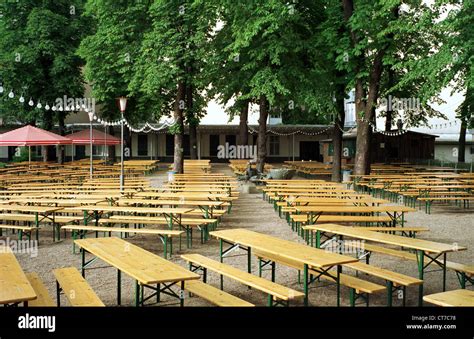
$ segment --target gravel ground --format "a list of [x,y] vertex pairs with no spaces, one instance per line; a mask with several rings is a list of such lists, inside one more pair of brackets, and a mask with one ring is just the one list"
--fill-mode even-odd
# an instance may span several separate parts
[[[410,213],[406,217],[407,225],[429,227],[431,231],[420,234],[420,238],[447,243],[456,243],[468,247],[468,251],[461,251],[448,255],[448,260],[469,264],[473,264],[474,225],[472,208],[465,210],[451,206],[437,206],[432,208],[432,214],[428,215],[421,211]],[[225,215],[219,226],[219,229],[244,228],[302,243],[302,239],[295,234],[284,220],[280,219],[270,204],[262,200],[261,194],[241,193],[240,198],[235,202],[231,214]],[[80,267],[80,256],[72,253],[72,242],[68,234],[68,239],[53,243],[50,229],[40,231],[40,241],[37,258],[26,254],[17,254],[20,263],[25,272],[37,272],[43,280],[52,296],[55,296],[55,285],[52,269],[70,266]],[[86,276],[89,283],[106,305],[116,306],[116,269],[106,268],[104,262],[96,262],[97,269],[89,270]],[[183,249],[179,252],[176,244],[171,260],[185,267],[186,263],[180,259],[180,254],[189,253],[198,253],[218,260],[219,246],[217,241],[213,239],[204,244],[200,244],[199,234],[195,233],[192,249],[186,249],[183,242]],[[371,259],[372,264],[417,278],[416,262],[407,262],[403,260],[374,254]],[[229,279],[224,279],[224,290],[259,306],[266,306],[266,295],[262,293],[234,282]],[[336,301],[336,290],[334,286],[321,286],[310,289],[310,304],[314,306],[334,306]],[[302,291],[302,285],[298,284],[297,271],[283,266],[277,266],[276,282],[289,287]],[[161,256],[162,252],[161,242],[154,237],[139,235],[127,239],[131,242]],[[122,304],[127,307],[134,304],[134,285],[132,279],[123,273],[122,278]],[[425,295],[441,291],[442,272],[433,272],[425,275]],[[226,258],[225,262],[246,271],[246,256]],[[211,306],[207,302],[197,297],[190,297],[186,294],[185,306]],[[407,306],[417,306],[418,288],[407,289]],[[447,290],[459,288],[455,273],[448,271],[447,278]],[[371,305],[386,306],[386,293],[371,296]],[[160,305],[167,306],[176,306],[176,300],[163,295]],[[349,305],[349,290],[342,286],[342,305]],[[151,178],[153,185],[159,186],[166,178],[164,173]],[[208,282],[215,286],[219,284],[219,275],[209,272]],[[214,171],[231,173],[226,165],[215,165]],[[383,284],[380,280],[373,279],[367,276],[360,277]],[[257,272],[257,260],[253,260],[253,272]],[[399,305],[401,301],[394,300],[394,305]],[[264,272],[264,276],[269,277],[269,272]],[[303,305],[300,301],[292,305]],[[244,252],[236,252],[233,254],[244,254]],[[64,297],[63,303],[68,304]]]

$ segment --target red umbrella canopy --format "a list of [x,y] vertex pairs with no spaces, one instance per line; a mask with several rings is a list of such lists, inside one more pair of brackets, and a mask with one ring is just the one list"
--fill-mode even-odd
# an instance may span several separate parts
[[28,125],[23,127],[10,131],[0,135],[0,146],[35,146],[58,145],[71,144],[71,140],[62,136],[56,134],[33,126]]
[[[121,143],[120,139],[111,135],[105,133],[98,130],[92,129],[92,143],[95,145],[117,145]],[[86,145],[90,144],[90,130],[83,130],[78,132],[67,135],[66,138],[71,140],[72,144],[79,145]]]

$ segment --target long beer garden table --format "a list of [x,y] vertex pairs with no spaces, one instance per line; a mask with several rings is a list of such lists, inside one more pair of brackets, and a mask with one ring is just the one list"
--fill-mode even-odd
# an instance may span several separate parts
[[[153,297],[156,297],[156,302],[160,302],[161,294],[165,294],[180,300],[180,306],[184,306],[184,292],[185,282],[189,280],[197,280],[201,277],[197,274],[187,270],[180,266],[158,256],[137,246],[116,237],[105,237],[103,238],[94,238],[75,240],[75,244],[82,248],[81,272],[83,277],[85,277],[85,271],[96,259],[100,259],[113,267],[117,269],[117,304],[121,306],[121,276],[122,272],[128,275],[135,280],[135,306],[143,306],[145,302]],[[144,295],[144,288],[150,289],[155,292],[145,298]],[[170,288],[178,283],[180,287],[178,294]],[[95,257],[86,262],[86,251]]]
[[55,213],[64,207],[40,206],[35,206],[13,205],[8,205],[4,204],[0,206],[0,211],[4,212],[5,211],[11,211],[29,213],[33,213],[35,216],[35,227],[39,227],[40,222],[46,219],[53,223],[54,226],[55,222]]
[[181,226],[181,216],[192,211],[192,208],[161,208],[139,207],[131,207],[109,206],[85,206],[75,207],[71,209],[83,211],[84,215],[84,225],[87,225],[90,220],[95,220],[96,227],[98,225],[98,221],[103,213],[111,213],[144,214],[148,214],[159,215],[164,216],[168,223],[168,226],[170,230],[173,228],[173,224],[175,223]]
[[[220,243],[220,261],[222,262],[226,255],[238,248],[245,250],[247,252],[248,272],[251,273],[251,258],[252,250],[260,251],[286,259],[298,262],[303,266],[304,282],[305,306],[308,306],[309,286],[311,283],[317,281],[321,275],[328,276],[336,282],[337,292],[337,305],[340,306],[340,279],[341,265],[358,261],[359,259],[318,249],[313,248],[309,246],[244,229],[233,229],[231,230],[214,231],[209,234],[218,239]],[[316,269],[321,274],[315,277],[310,276],[309,271],[310,268]],[[328,273],[335,266],[337,272],[336,277]],[[223,249],[224,243],[230,245],[229,249]]]
[[[417,239],[371,231],[333,224],[311,225],[311,229],[316,230],[316,247],[320,249],[321,243],[321,237],[327,233],[338,235],[341,240],[343,236],[347,236],[353,238],[380,243],[399,246],[410,249],[415,250],[417,255],[419,279],[423,281],[425,270],[430,264],[435,263],[442,268],[443,274],[443,291],[446,291],[446,263],[447,253],[465,250],[468,248],[451,244],[447,244]],[[423,283],[419,287],[419,304],[421,307],[423,300]],[[425,257],[430,260],[425,266]],[[442,260],[437,260],[442,256]]]
[[36,299],[38,297],[18,262],[10,247],[6,246],[0,246],[0,304],[15,306],[21,303],[28,307],[28,301]]
[[344,213],[367,214],[382,213],[386,213],[392,220],[393,227],[400,223],[403,227],[405,218],[403,213],[416,211],[416,209],[405,206],[391,206],[393,205],[385,206],[330,206],[311,205],[307,206],[295,206],[296,211],[299,213],[306,213],[310,215],[308,219],[310,224],[314,224],[320,215],[327,213],[335,213],[339,214]]
[[116,202],[117,206],[122,206],[126,205],[131,206],[187,206],[196,206],[203,212],[206,219],[213,218],[213,212],[214,208],[222,206],[225,203],[222,201],[216,201],[194,200],[183,200],[185,199],[177,200],[168,200],[146,199],[121,199]]

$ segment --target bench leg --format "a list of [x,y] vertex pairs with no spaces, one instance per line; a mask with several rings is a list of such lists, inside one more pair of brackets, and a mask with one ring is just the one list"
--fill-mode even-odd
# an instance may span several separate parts
[[392,300],[393,294],[392,296],[393,290],[393,283],[392,281],[388,281],[386,282],[387,294],[387,305],[388,307],[392,307]]
[[57,307],[60,307],[60,295],[61,289],[59,284],[56,280],[56,291],[57,303]]
[[308,285],[308,265],[306,264],[304,264],[304,271],[303,275],[304,283],[303,290],[304,288],[304,305],[307,306],[308,306],[309,302],[308,297],[309,290]]
[[[221,239],[219,239],[219,243],[220,249],[219,254],[220,252],[220,262],[223,263],[223,240]],[[223,290],[223,276],[221,273],[220,278],[220,289]]]
[[[419,276],[418,278],[421,280],[425,279],[424,278],[424,251],[417,251],[418,266]],[[422,306],[423,304],[423,283],[419,285],[419,299],[418,306]]]
[[184,307],[184,297],[185,285],[185,281],[181,281],[180,292],[180,307]]
[[121,271],[119,270],[117,270],[117,305],[121,306]]

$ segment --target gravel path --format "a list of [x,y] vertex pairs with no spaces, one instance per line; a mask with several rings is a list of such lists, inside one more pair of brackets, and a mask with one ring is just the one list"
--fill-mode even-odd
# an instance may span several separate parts
[[[421,233],[420,238],[447,243],[456,243],[469,247],[468,251],[457,252],[448,256],[449,260],[470,264],[474,262],[473,246],[474,242],[474,233],[473,208],[466,210],[456,208],[452,207],[434,207],[430,216],[421,211],[409,213],[407,217],[408,225],[430,227],[430,232]],[[261,194],[242,193],[233,206],[232,213],[225,216],[219,226],[220,229],[243,228],[302,243],[302,239],[295,234],[284,220],[280,219],[270,204],[262,200]],[[16,254],[25,272],[36,271],[43,280],[52,296],[55,296],[55,286],[52,269],[70,266],[80,267],[80,256],[72,253],[72,242],[70,238],[53,243],[51,239],[51,229],[40,231],[40,244],[37,258],[26,254]],[[87,272],[87,280],[106,305],[116,305],[116,270],[111,268],[98,268]],[[183,241],[183,250],[179,253],[176,246],[171,260],[187,268],[187,265],[180,259],[179,254],[190,253],[198,253],[218,260],[219,243],[213,239],[202,245],[199,241],[199,235],[196,231],[192,249],[185,249]],[[417,273],[416,263],[374,254],[371,260],[371,264],[416,277]],[[260,306],[266,305],[266,295],[225,278],[224,290]],[[334,285],[310,289],[310,304],[314,306],[334,306],[336,301],[336,291]],[[296,270],[277,265],[276,281],[281,284],[302,291],[302,285],[298,284]],[[138,235],[127,239],[131,242],[161,256],[162,246],[158,239],[148,236]],[[134,287],[132,279],[122,274],[122,304],[127,307],[134,304]],[[439,292],[441,288],[441,271],[426,274],[425,281],[425,294]],[[246,271],[246,256],[227,258],[225,262]],[[418,288],[412,288],[407,291],[407,305],[417,305]],[[189,306],[209,306],[210,304],[197,297],[189,298],[187,294],[185,304]],[[386,306],[386,294],[382,293],[371,298],[371,305]],[[455,275],[448,271],[447,289],[460,288]],[[166,179],[165,174],[160,174],[151,178],[152,184],[158,186]],[[349,305],[349,289],[342,287],[342,305]],[[176,305],[175,300],[163,295],[161,304],[167,306]],[[208,282],[218,287],[219,276],[210,272]],[[231,173],[226,165],[215,165],[214,171]],[[253,259],[253,272],[257,272],[257,260]],[[384,283],[363,275],[362,278],[383,284]],[[98,262],[94,265],[103,267],[104,263]],[[264,276],[269,277],[269,272],[264,272]],[[393,305],[398,305],[401,301],[395,301]],[[235,254],[244,254],[244,252],[235,252]],[[302,305],[299,301],[293,305]]]

